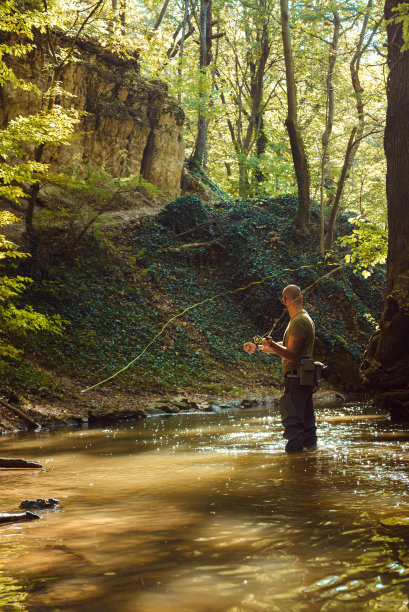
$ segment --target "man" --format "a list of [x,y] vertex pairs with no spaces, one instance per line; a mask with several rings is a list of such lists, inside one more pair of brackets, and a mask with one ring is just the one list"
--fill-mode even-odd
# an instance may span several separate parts
[[312,398],[315,388],[315,384],[301,385],[300,378],[301,360],[305,358],[312,358],[315,336],[315,329],[313,321],[303,307],[303,298],[300,288],[295,285],[288,285],[283,291],[282,302],[287,309],[290,317],[290,321],[285,331],[283,342],[274,342],[270,336],[263,338],[261,346],[250,343],[244,344],[244,350],[250,353],[258,351],[276,354],[282,358],[285,381],[284,393],[280,401],[280,409],[282,421],[284,428],[284,436],[287,440],[285,450],[290,453],[316,449],[317,445],[316,426]]

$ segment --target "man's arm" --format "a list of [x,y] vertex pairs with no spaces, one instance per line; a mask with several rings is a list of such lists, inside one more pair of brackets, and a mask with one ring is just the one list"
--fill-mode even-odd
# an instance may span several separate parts
[[243,348],[246,352],[251,353],[258,352],[271,353],[275,353],[275,351],[271,348],[262,344],[255,345],[257,344],[250,342],[248,342],[244,344]]
[[[288,347],[283,346],[283,342],[274,342],[270,336],[265,337],[263,340],[264,352],[268,352],[272,352],[289,361],[296,361],[300,356],[302,352],[303,347],[305,343],[305,338],[302,337],[290,336],[288,340]],[[271,349],[267,351],[266,348]]]

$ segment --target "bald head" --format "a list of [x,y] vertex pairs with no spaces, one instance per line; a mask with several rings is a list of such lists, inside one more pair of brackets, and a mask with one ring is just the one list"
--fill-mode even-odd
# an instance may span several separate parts
[[294,285],[290,285],[286,287],[285,287],[283,291],[283,298],[287,298],[290,302],[298,304],[302,302],[302,297],[301,290],[298,286]]

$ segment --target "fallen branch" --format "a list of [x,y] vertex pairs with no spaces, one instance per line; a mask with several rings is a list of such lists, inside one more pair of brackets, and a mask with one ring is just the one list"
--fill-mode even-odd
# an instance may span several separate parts
[[11,405],[2,399],[0,399],[0,405],[1,405],[13,412],[19,416],[32,425],[32,427],[36,429],[40,427],[40,425],[18,408]]
[[0,513],[0,524],[16,522],[30,521],[35,520],[39,520],[41,517],[34,513],[28,511],[23,513]]
[[30,461],[19,458],[0,458],[0,468],[37,468],[42,469],[43,467],[41,464],[35,461]]
[[168,247],[166,250],[170,252],[179,252],[183,249],[199,248],[202,247],[209,246],[213,244],[219,244],[219,246],[221,246],[218,240],[215,239],[207,242],[190,243],[181,245],[178,247]]

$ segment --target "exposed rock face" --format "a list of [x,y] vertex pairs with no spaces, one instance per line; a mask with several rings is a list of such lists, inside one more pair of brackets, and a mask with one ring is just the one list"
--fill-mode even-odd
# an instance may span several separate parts
[[[70,167],[74,164],[80,167],[89,163],[106,166],[115,177],[139,173],[148,181],[159,188],[164,199],[173,199],[179,195],[184,155],[184,145],[182,134],[184,115],[180,107],[169,97],[166,84],[159,81],[146,81],[139,77],[135,61],[122,60],[108,54],[95,46],[88,45],[80,50],[79,59],[68,64],[61,74],[61,86],[71,96],[63,96],[62,104],[89,113],[82,118],[79,138],[67,145],[62,146],[56,151],[47,150],[45,157],[52,165]],[[37,112],[40,108],[40,95],[7,85],[0,89],[0,128],[5,127],[10,120],[20,115],[24,116]],[[35,50],[23,58],[10,60],[17,75],[35,84],[42,92],[47,90],[47,73],[40,50]]]

